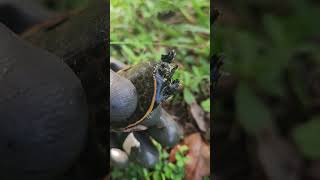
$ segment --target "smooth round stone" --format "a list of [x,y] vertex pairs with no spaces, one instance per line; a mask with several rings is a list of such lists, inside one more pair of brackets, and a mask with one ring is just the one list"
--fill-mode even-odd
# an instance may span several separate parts
[[120,149],[116,148],[111,148],[110,151],[110,155],[111,163],[114,165],[118,167],[123,168],[127,167],[129,158],[128,159],[128,155],[125,152]]

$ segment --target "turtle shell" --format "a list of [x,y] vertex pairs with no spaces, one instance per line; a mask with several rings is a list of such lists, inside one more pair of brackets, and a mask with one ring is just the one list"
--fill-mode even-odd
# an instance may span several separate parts
[[138,96],[138,104],[136,109],[132,116],[124,122],[123,127],[118,127],[123,131],[129,129],[139,124],[148,117],[148,116],[160,103],[168,98],[178,88],[179,84],[178,80],[172,81],[173,74],[178,67],[167,62],[146,61],[133,66],[129,66],[125,68],[118,72],[118,74],[130,80],[136,88]]

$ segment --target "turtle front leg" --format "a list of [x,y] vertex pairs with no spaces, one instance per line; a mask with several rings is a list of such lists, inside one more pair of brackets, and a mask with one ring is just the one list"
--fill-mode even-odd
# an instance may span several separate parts
[[172,95],[178,90],[178,89],[180,85],[180,84],[179,80],[174,80],[166,87],[165,88],[163,92],[164,99],[170,98],[168,97]]

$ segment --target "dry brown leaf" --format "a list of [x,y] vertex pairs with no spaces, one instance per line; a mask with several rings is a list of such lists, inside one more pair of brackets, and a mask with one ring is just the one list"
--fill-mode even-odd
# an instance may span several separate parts
[[172,149],[170,152],[169,159],[170,162],[175,163],[176,161],[175,155],[178,151],[181,146],[179,143],[178,145],[177,145],[173,148]]
[[301,173],[301,159],[292,144],[288,142],[283,138],[276,133],[274,129],[270,129],[266,128],[263,135],[258,135],[258,156],[261,164],[269,180],[299,180]]
[[110,174],[109,174],[102,179],[103,180],[110,180]]
[[192,115],[192,116],[196,122],[198,126],[201,131],[206,132],[207,128],[205,120],[205,114],[204,112],[197,102],[192,102],[190,106],[190,111]]
[[194,133],[185,138],[182,144],[181,145],[177,145],[170,153],[170,158],[168,159],[172,162],[175,162],[175,156],[176,152],[179,148],[182,145],[187,145],[189,149],[187,153],[188,160],[185,169],[186,174],[185,179],[188,180],[202,180],[205,176],[209,176],[210,174],[210,149],[209,145],[204,142],[203,141],[200,134],[198,133]]
[[320,160],[314,160],[316,161],[312,161],[311,164],[310,168],[308,168],[307,172],[309,176],[315,179],[320,179]]

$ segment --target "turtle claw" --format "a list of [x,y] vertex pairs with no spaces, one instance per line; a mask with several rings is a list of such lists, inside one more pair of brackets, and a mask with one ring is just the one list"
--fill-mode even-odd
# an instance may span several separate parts
[[170,84],[169,82],[167,86],[163,87],[163,90],[161,92],[161,96],[160,94],[161,100],[162,101],[164,101],[174,94],[178,89],[180,85],[180,84],[179,80],[174,80],[170,82]]
[[171,63],[174,59],[176,55],[175,51],[174,50],[170,50],[167,54],[163,55],[161,55],[161,61],[169,63]]
[[170,96],[174,94],[178,89],[180,85],[180,84],[179,80],[173,80],[171,83],[166,89],[164,93],[165,95],[169,97]]

